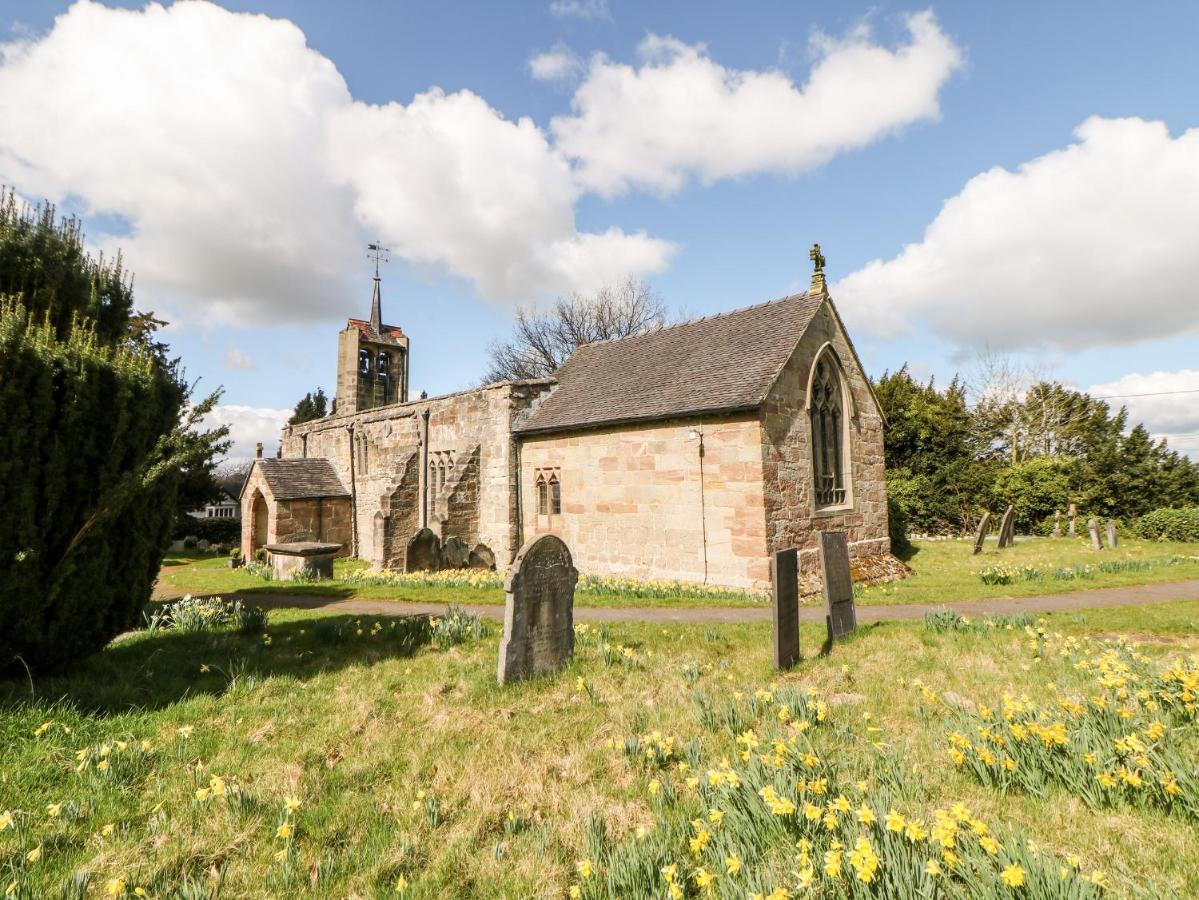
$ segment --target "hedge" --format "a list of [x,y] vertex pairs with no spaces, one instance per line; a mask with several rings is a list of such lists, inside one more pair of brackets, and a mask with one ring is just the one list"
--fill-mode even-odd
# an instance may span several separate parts
[[1141,517],[1134,525],[1135,532],[1144,538],[1187,542],[1199,542],[1199,507],[1186,507],[1184,508],[1159,508]]

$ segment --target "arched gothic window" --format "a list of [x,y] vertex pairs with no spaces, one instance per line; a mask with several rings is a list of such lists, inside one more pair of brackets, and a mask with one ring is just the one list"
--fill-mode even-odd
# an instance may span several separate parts
[[539,474],[536,481],[537,501],[537,509],[538,515],[547,515],[549,512],[549,495],[548,486],[544,475]]
[[372,365],[371,352],[366,349],[360,349],[359,354],[359,377],[369,378],[371,373]]
[[845,400],[839,367],[829,355],[825,354],[816,364],[810,394],[811,439],[812,443],[814,487],[817,507],[839,506],[846,502],[848,481],[846,457]]
[[561,515],[561,495],[560,482],[556,473],[551,476],[549,484],[550,502],[550,515]]

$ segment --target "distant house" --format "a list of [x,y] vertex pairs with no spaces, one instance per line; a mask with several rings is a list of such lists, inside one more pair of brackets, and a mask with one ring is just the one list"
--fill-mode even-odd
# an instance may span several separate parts
[[239,500],[226,491],[222,490],[220,499],[206,504],[202,509],[190,511],[189,515],[197,519],[220,519],[239,520],[241,516],[241,505]]

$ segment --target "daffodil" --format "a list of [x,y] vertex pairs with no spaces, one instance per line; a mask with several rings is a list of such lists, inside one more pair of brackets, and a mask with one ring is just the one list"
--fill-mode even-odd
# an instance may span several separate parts
[[585,879],[590,878],[594,870],[592,861],[589,857],[580,861],[576,864],[576,868],[580,876]]
[[294,830],[291,824],[285,821],[276,828],[276,837],[280,839],[286,840],[292,837]]
[[728,855],[725,860],[726,872],[731,875],[738,873],[742,869],[742,864],[739,858],[735,855]]
[[1024,871],[1020,865],[1014,863],[1002,871],[1001,876],[1005,885],[1014,888],[1022,886],[1025,882],[1025,875]]

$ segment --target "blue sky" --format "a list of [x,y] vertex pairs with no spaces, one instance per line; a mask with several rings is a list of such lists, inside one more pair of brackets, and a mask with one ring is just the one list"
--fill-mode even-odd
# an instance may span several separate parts
[[[148,16],[142,3],[70,4],[9,0],[2,7],[0,77],[0,182],[81,213],[98,247],[123,246],[138,277],[138,302],[173,319],[169,340],[204,387],[222,386],[241,450],[311,387],[333,388],[336,334],[345,317],[366,315],[371,284],[364,240],[377,237],[396,250],[384,274],[384,315],[412,338],[412,386],[440,394],[478,381],[487,342],[508,332],[514,308],[628,269],[645,277],[675,310],[698,316],[771,299],[807,285],[811,242],[823,244],[836,298],[872,375],[908,362],[920,373],[946,378],[986,346],[1014,353],[1067,382],[1105,394],[1156,394],[1127,400],[1135,414],[1182,449],[1199,450],[1199,392],[1199,375],[1193,241],[1199,232],[1197,118],[1199,5],[1175,3],[940,4],[930,8],[928,40],[912,29],[919,5],[633,3],[567,0],[518,4],[223,2],[224,10],[291,20],[303,38],[218,11],[183,22],[176,6]],[[878,97],[843,122],[831,106],[797,99],[823,62],[832,95]],[[736,86],[757,75],[794,91],[766,116]],[[704,128],[686,120],[687,105],[727,102],[725,122]],[[560,78],[536,78],[529,62],[546,53]],[[424,152],[421,128],[436,128],[448,151]],[[513,185],[475,203],[482,178]],[[867,49],[894,67],[873,83]],[[39,141],[57,133],[76,153]],[[599,250],[577,236],[609,234]],[[251,223],[247,209],[280,211]],[[177,60],[180,80],[158,77]],[[580,260],[559,266],[562,246]],[[1009,174],[970,182],[998,166]],[[313,123],[308,108],[330,110]]]

